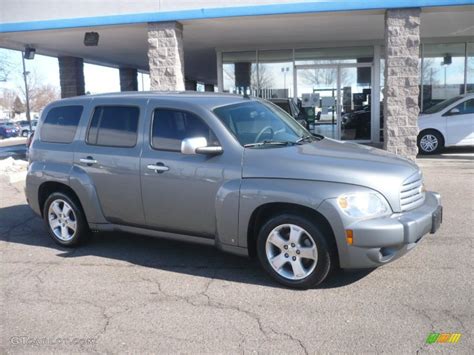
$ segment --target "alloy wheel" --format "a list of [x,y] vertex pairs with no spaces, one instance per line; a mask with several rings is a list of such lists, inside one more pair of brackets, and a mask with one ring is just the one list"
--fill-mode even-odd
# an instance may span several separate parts
[[437,137],[431,134],[426,134],[421,138],[420,143],[420,147],[421,147],[423,151],[430,153],[430,152],[434,152],[437,148],[439,144],[438,139]]
[[75,236],[77,229],[77,219],[73,209],[65,200],[57,199],[52,202],[49,208],[48,213],[48,217],[49,225],[56,237],[62,241],[69,241]]
[[304,229],[294,224],[282,224],[273,229],[267,237],[265,248],[267,260],[273,269],[281,276],[289,280],[300,280],[305,278],[311,274],[316,267],[318,259],[318,252],[316,244],[312,236]]

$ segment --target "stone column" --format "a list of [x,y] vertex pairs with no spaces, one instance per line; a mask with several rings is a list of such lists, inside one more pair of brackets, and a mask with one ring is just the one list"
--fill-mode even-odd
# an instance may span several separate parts
[[149,61],[150,83],[151,90],[174,91],[181,91],[185,89],[184,78],[184,61],[183,38],[183,28],[181,24],[177,22],[163,22],[161,23],[148,23],[148,55]]
[[417,137],[418,131],[417,122],[419,111],[418,103],[419,87],[420,18],[420,8],[400,9],[387,10],[385,16],[385,74],[384,111],[384,148],[389,151],[414,160],[417,153]]
[[121,91],[138,91],[137,69],[133,68],[130,68],[123,67],[119,68],[120,86]]
[[83,69],[83,58],[65,56],[63,57],[58,57],[60,79],[61,93],[61,97],[64,98],[78,96],[85,94],[85,85]]

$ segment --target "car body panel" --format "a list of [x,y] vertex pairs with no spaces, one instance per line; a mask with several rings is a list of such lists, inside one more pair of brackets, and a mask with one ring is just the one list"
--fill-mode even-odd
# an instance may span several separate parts
[[400,187],[405,179],[414,174],[418,169],[414,163],[408,160],[379,149],[347,142],[342,142],[326,138],[325,139],[308,144],[270,149],[246,149],[244,156],[243,178],[276,178],[335,182],[365,186],[382,193],[388,201],[394,211],[400,211],[400,202],[399,189],[394,188],[387,191],[387,186]]
[[[75,146],[74,165],[83,170],[89,175],[94,184],[101,208],[107,221],[114,223],[144,226],[145,224],[143,207],[141,199],[141,188],[139,171],[140,165],[140,154],[143,142],[143,136],[138,134],[136,145],[130,148],[94,145],[88,144],[86,140],[88,129],[94,110],[98,106],[114,105],[139,107],[139,116],[138,127],[140,131],[144,128],[147,108],[147,101],[136,98],[121,99],[119,103],[113,99],[102,97],[92,99],[90,104],[83,113],[81,120],[81,131]],[[98,162],[95,164],[87,164],[80,160],[89,158]]]
[[460,99],[454,102],[443,109],[435,113],[429,114],[424,113],[419,116],[418,123],[420,132],[429,129],[433,129],[440,132],[444,139],[445,146],[469,146],[474,145],[474,113],[464,114],[451,114],[451,110],[462,103],[474,99],[474,94],[468,94],[460,97]]
[[[212,111],[216,107],[254,100],[234,95],[174,93],[162,94],[150,93],[90,95],[58,101],[45,108],[30,147],[26,192],[29,203],[35,212],[41,214],[38,193],[44,183],[55,182],[70,186],[80,201],[90,227],[95,230],[122,231],[213,245],[231,253],[247,255],[249,247],[249,224],[258,209],[272,203],[299,205],[318,213],[327,220],[333,232],[342,266],[346,268],[378,266],[398,257],[411,248],[431,226],[431,215],[441,202],[430,193],[420,206],[406,212],[400,212],[400,189],[403,183],[420,171],[413,162],[381,150],[352,143],[325,139],[290,146],[266,148],[244,148]],[[150,129],[152,122],[152,113],[155,108],[173,108],[193,112],[206,122],[217,138],[224,152],[219,155],[189,155],[151,148]],[[85,140],[90,119],[95,106],[105,104],[140,106],[140,114],[137,145],[131,148],[104,147],[88,145]],[[69,144],[50,143],[41,141],[41,124],[50,109],[58,106],[81,104],[84,108],[73,142]],[[392,211],[379,219],[355,220],[347,217],[334,203],[340,194],[378,192],[386,199]],[[345,238],[345,230],[350,227],[361,234],[354,245],[348,245]],[[159,174],[146,167],[160,162],[168,166],[169,170]],[[90,156],[98,161],[90,166],[80,160]],[[384,231],[390,236],[390,241],[381,239]]]

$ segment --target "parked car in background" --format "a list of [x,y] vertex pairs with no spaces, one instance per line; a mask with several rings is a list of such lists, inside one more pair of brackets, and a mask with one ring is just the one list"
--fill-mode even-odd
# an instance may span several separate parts
[[[368,104],[359,110],[342,114],[341,126],[343,131],[348,130],[354,130],[355,133],[352,139],[361,140],[370,140],[371,136],[371,108]],[[380,112],[380,141],[383,142],[383,106],[381,103]]]
[[123,231],[210,245],[235,254],[256,257],[269,275],[287,287],[308,288],[320,283],[337,267],[348,269],[371,268],[387,264],[412,250],[425,234],[436,232],[443,220],[439,194],[425,191],[421,170],[414,162],[375,148],[313,135],[282,110],[264,100],[234,95],[187,93],[118,93],[65,99],[49,105],[44,111],[29,150],[29,164],[25,190],[28,203],[36,213],[42,216],[52,239],[61,246],[74,246],[86,240],[91,231]]
[[[21,120],[23,121],[19,121],[18,123],[20,127],[20,135],[23,137],[28,137],[28,136],[30,132],[30,126],[28,121],[26,120]],[[31,127],[33,132],[34,132],[38,123],[38,120],[33,120],[32,118],[31,123]]]
[[19,126],[17,124],[10,122],[3,122],[5,123],[0,123],[0,139],[15,137],[19,136],[20,130]]
[[474,146],[474,94],[468,94],[451,98],[441,102],[425,110],[419,117],[418,124],[419,128],[418,143],[419,152],[422,154],[435,154],[441,152],[444,147],[457,146]]
[[308,128],[308,122],[304,113],[298,107],[294,100],[290,98],[283,99],[281,98],[272,98],[267,100],[273,103],[282,109],[286,112],[305,128]]

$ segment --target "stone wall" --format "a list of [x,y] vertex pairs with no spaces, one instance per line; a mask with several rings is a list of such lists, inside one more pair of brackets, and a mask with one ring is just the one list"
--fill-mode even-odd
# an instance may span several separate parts
[[174,90],[181,91],[185,89],[184,80],[184,62],[183,39],[183,28],[181,24],[177,22],[165,22],[161,23],[148,23],[148,55],[149,61],[150,83],[151,90],[174,91]]
[[61,97],[64,98],[78,96],[85,94],[85,85],[83,69],[83,59],[76,57],[68,57],[58,57],[59,69],[60,75]]
[[420,37],[420,8],[400,9],[387,10],[385,16],[385,74],[384,111],[384,148],[389,151],[414,160],[417,153],[417,137],[418,131],[417,122],[419,111],[418,100],[420,71],[419,67]]

